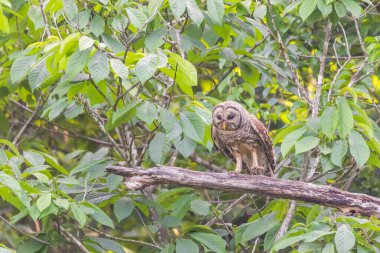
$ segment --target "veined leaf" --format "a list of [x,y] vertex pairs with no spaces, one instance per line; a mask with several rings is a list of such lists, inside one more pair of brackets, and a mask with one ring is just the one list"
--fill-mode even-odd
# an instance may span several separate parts
[[165,134],[161,133],[157,133],[149,145],[149,155],[153,162],[157,164],[161,164],[165,161],[166,155],[169,151],[171,146]]
[[209,233],[200,232],[196,232],[194,233],[190,233],[189,236],[198,241],[204,245],[212,251],[218,253],[226,253],[226,243],[223,238],[218,235]]
[[349,136],[350,151],[356,162],[359,167],[362,167],[368,160],[370,155],[370,151],[368,146],[364,139],[360,133],[356,131],[352,131]]
[[338,112],[337,123],[337,127],[340,138],[344,138],[349,134],[353,127],[353,115],[350,107],[347,101],[344,97],[338,97],[337,100],[337,105],[338,109],[337,114]]
[[303,21],[305,21],[312,13],[316,7],[318,2],[318,0],[303,0],[299,9],[299,13]]
[[154,54],[149,54],[143,58],[139,60],[135,67],[135,73],[142,84],[143,84],[153,76],[156,71],[158,62],[158,56]]
[[198,245],[191,240],[190,239],[186,239],[178,238],[176,241],[176,253],[198,253],[199,251]]
[[295,148],[296,154],[304,153],[305,152],[310,150],[314,148],[319,144],[320,140],[318,137],[312,136],[307,136],[299,140],[295,143]]
[[107,77],[110,71],[107,54],[105,52],[97,51],[91,58],[88,63],[88,67],[92,78],[94,79],[95,83],[99,83],[99,82]]
[[207,0],[207,8],[208,14],[212,21],[217,24],[221,25],[222,23],[223,18],[224,14],[224,5],[223,0]]
[[355,237],[351,230],[350,226],[347,224],[341,224],[338,228],[336,232],[335,239],[334,239],[336,247],[338,253],[344,253],[348,252],[354,247],[355,243]]
[[336,108],[334,107],[327,107],[322,114],[320,122],[322,131],[329,139],[333,139],[335,135],[335,130],[337,126],[337,121],[338,117]]
[[335,142],[331,153],[331,162],[335,165],[339,167],[342,167],[342,161],[348,149],[348,145],[346,140],[339,140]]

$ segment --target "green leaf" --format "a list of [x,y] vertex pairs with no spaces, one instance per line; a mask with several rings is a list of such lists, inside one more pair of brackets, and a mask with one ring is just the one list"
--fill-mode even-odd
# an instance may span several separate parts
[[340,18],[345,16],[346,14],[346,10],[345,5],[340,2],[335,2],[334,4],[334,8],[338,16],[339,18],[340,16]]
[[110,63],[113,70],[119,77],[123,79],[127,79],[129,74],[129,69],[123,64],[121,60],[112,58],[111,60],[110,58]]
[[186,8],[186,6],[183,2],[183,0],[169,0],[170,8],[173,14],[177,21],[178,20],[180,19],[182,14],[185,12]]
[[334,244],[332,243],[327,243],[323,249],[322,248],[322,253],[335,253],[334,246]]
[[158,62],[158,56],[154,54],[149,54],[143,58],[141,58],[138,62],[135,67],[135,73],[137,77],[140,81],[143,84],[153,76],[156,71]]
[[176,138],[174,141],[174,145],[177,151],[185,158],[186,158],[192,155],[194,152],[196,145],[196,143],[191,139],[185,136],[182,140],[180,138]]
[[198,253],[199,251],[198,245],[191,240],[190,239],[186,239],[178,238],[176,241],[176,253]]
[[147,101],[145,101],[142,105],[137,108],[137,117],[142,120],[146,122],[149,126],[150,125],[154,122],[153,121],[157,119],[158,115],[158,111],[156,105]]
[[69,210],[68,209],[70,205],[69,201],[66,199],[60,198],[56,198],[58,199],[53,200],[54,204],[65,209],[65,210]]
[[91,58],[88,63],[88,67],[92,78],[94,79],[95,83],[97,83],[109,76],[110,69],[108,61],[107,53],[99,51],[98,50]]
[[305,133],[307,129],[306,127],[302,127],[294,130],[292,129],[293,131],[286,135],[281,145],[281,149],[282,157],[285,157],[290,151],[300,137]]
[[224,13],[224,5],[223,0],[207,0],[207,8],[208,14],[212,21],[217,24],[220,25],[222,24]]
[[114,205],[114,211],[115,215],[119,222],[128,217],[131,215],[134,209],[134,205],[132,200],[124,198],[119,198]]
[[346,140],[340,140],[335,142],[331,153],[331,162],[335,165],[339,167],[342,167],[342,161],[348,149],[348,145]]
[[351,227],[347,224],[341,224],[338,228],[336,232],[334,242],[335,240],[336,249],[338,253],[345,253],[350,252],[350,250],[354,247],[355,243],[355,237],[351,230]]
[[305,238],[305,242],[313,242],[321,237],[326,236],[324,235],[329,235],[335,233],[332,231],[327,231],[313,230],[315,231],[311,231],[311,232],[306,234]]
[[352,0],[344,0],[343,3],[348,11],[351,12],[352,16],[356,17],[354,18],[359,18],[361,14],[361,8],[359,4],[356,1]]
[[97,37],[101,35],[104,31],[105,23],[102,17],[97,15],[91,20],[90,27],[90,32],[91,32]]
[[284,9],[283,15],[285,15],[290,12],[296,8],[297,8],[298,5],[301,4],[302,0],[298,0],[293,2],[289,5],[285,7],[287,8]]
[[170,144],[167,139],[165,134],[161,133],[157,133],[149,145],[149,155],[152,160],[155,164],[163,164],[165,160],[167,154],[170,150],[171,145]]
[[190,233],[189,236],[198,241],[212,251],[218,253],[226,253],[226,243],[223,238],[218,235],[209,233],[200,232],[196,232],[194,233]]
[[142,29],[144,25],[148,18],[146,16],[141,10],[133,8],[126,8],[126,11],[129,19],[132,25],[138,29]]
[[156,30],[149,34],[144,41],[145,47],[151,52],[158,48],[166,42],[163,39],[165,36],[167,32],[167,28],[166,27],[162,27],[162,28]]
[[123,253],[125,253],[125,251],[122,246],[117,242],[116,241],[104,238],[98,238],[92,237],[89,239],[96,242],[105,250],[101,252]]
[[332,5],[330,4],[326,4],[325,0],[318,0],[318,8],[324,17],[327,17],[332,11]]
[[277,241],[272,249],[272,250],[277,251],[284,249],[304,239],[304,235],[300,235],[298,236],[297,236],[286,238],[280,239],[278,242]]
[[[186,114],[180,113],[180,120],[185,136],[186,136],[195,141],[202,142],[204,133],[204,128],[202,129],[203,124],[201,119],[195,114]],[[191,116],[191,119],[188,118],[188,116]]]
[[303,0],[299,9],[299,13],[303,21],[305,21],[312,13],[316,7],[318,2],[318,0]]
[[80,51],[82,51],[89,48],[93,46],[94,42],[95,41],[91,38],[86,36],[82,36],[79,40],[79,47]]
[[19,56],[13,63],[10,70],[10,75],[12,83],[16,83],[24,79],[27,75],[31,66],[32,66],[36,58],[36,55],[32,55],[30,56]]
[[[91,215],[96,221],[104,225],[109,227],[114,228],[114,225],[112,220],[105,212],[95,205],[89,202],[82,202],[82,205],[90,208],[91,210],[92,211],[86,213],[90,215]],[[83,210],[87,210],[89,209],[85,209]]]
[[171,243],[169,244],[168,244],[159,252],[162,253],[173,253],[175,249],[175,246]]
[[[333,139],[335,136],[335,132],[337,125],[337,121],[338,117],[336,108],[334,107],[327,107],[322,114],[320,122],[322,131],[329,139]],[[325,0],[321,0],[323,1]]]
[[13,152],[16,156],[20,156],[20,154],[16,147],[13,143],[9,141],[4,139],[0,139],[0,144],[3,144],[8,146]]
[[[19,245],[17,249],[17,253],[30,253],[40,252],[44,251],[42,250],[45,244],[42,243],[38,241],[34,240],[29,240],[31,241],[22,242],[21,245]],[[14,252],[13,250],[12,252]]]
[[111,121],[110,119],[111,124],[108,126],[106,125],[107,132],[131,120],[132,117],[135,116],[136,112],[136,106],[137,106],[142,102],[138,100],[136,101],[134,101],[119,109],[115,112],[113,112],[112,117]]
[[76,5],[74,0],[62,0],[63,8],[65,13],[70,20],[72,20],[78,13],[78,9]]
[[182,90],[186,93],[184,89],[189,86],[196,86],[198,82],[197,71],[193,64],[190,62],[182,58],[178,55],[173,53],[167,53],[170,55],[169,62],[170,65],[174,71],[177,70],[177,72],[175,76],[176,77],[176,81],[179,85],[181,89]]
[[202,23],[204,17],[195,0],[185,0],[185,3],[187,11],[191,20],[198,26]]
[[166,216],[159,220],[159,224],[160,224],[166,227],[170,228],[177,227],[181,226],[181,219],[179,217],[171,215],[167,216]]
[[319,144],[320,140],[318,137],[312,136],[307,136],[301,139],[296,142],[295,147],[296,154],[298,154],[306,152],[314,148]]
[[51,203],[51,195],[50,193],[48,194],[44,194],[40,196],[36,203],[36,204],[38,208],[41,212],[47,208]]
[[365,140],[360,133],[355,130],[351,132],[349,136],[350,152],[355,160],[360,169],[368,160],[370,156],[370,150]]
[[338,113],[337,121],[337,125],[338,133],[341,138],[344,138],[349,134],[353,127],[353,115],[350,107],[347,101],[344,97],[338,97],[337,100],[337,105],[338,109],[337,113]]
[[39,166],[44,164],[45,160],[43,156],[39,153],[38,153],[31,151],[24,151],[23,154],[24,158],[32,165],[35,166]]
[[31,70],[28,76],[28,79],[29,85],[32,91],[33,91],[39,87],[47,77],[48,77],[49,73],[46,67],[46,60],[42,60],[42,61],[35,65]]
[[36,29],[36,30],[41,28],[44,27],[44,20],[42,16],[40,7],[33,5],[31,7],[30,5],[28,12],[28,16],[32,21],[34,25],[34,29]]
[[279,223],[279,221],[275,219],[275,217],[277,213],[273,212],[260,218],[250,223],[248,223],[248,225],[243,232],[241,241],[245,242],[255,238],[267,232]]
[[69,79],[71,79],[81,72],[86,65],[88,60],[90,56],[90,49],[88,49],[81,51],[80,52],[79,47],[69,58],[66,65],[66,73],[69,77]]
[[266,5],[261,4],[256,7],[254,11],[253,16],[256,20],[259,20],[264,19],[265,15],[266,17],[267,11]]
[[204,216],[208,215],[210,212],[210,203],[201,199],[196,199],[192,201],[190,207],[191,205],[191,210],[195,213],[199,215]]
[[75,219],[76,219],[80,226],[83,227],[85,225],[86,221],[86,216],[82,209],[75,203],[71,203],[70,206],[71,206],[71,210]]
[[174,125],[177,121],[173,113],[168,110],[164,108],[160,108],[160,111],[159,120],[163,127],[167,133],[171,131],[172,130]]

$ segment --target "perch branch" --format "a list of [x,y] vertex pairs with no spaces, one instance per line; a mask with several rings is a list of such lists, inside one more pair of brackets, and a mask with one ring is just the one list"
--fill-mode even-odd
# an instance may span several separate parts
[[205,172],[193,171],[177,167],[165,166],[153,167],[149,169],[135,168],[130,168],[119,166],[111,166],[107,168],[108,172],[126,177],[126,186],[130,189],[137,190],[145,188],[151,185],[164,184],[170,184],[205,189],[251,193],[259,194],[274,197],[303,201],[322,205],[337,208],[346,214],[360,214],[366,216],[374,215],[380,218],[380,199],[368,195],[348,192],[329,186],[320,185],[299,181],[280,179],[257,175]]

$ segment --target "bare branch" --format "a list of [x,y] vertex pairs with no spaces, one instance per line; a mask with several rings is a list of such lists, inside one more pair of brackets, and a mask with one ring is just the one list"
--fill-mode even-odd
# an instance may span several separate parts
[[10,222],[4,217],[0,215],[0,219],[7,225],[13,229],[26,236],[30,238],[43,244],[49,245],[50,246],[49,242],[44,241],[38,238],[23,231],[18,228]]
[[275,241],[277,241],[282,238],[282,236],[286,233],[291,220],[293,217],[296,209],[297,203],[295,200],[292,200],[290,203],[287,213],[284,220],[279,229],[276,236]]
[[78,239],[65,229],[56,222],[55,221],[55,226],[58,232],[59,231],[66,239],[66,240],[72,243],[78,247],[81,252],[86,253],[90,253],[90,251],[83,245],[79,239]]
[[347,52],[348,57],[345,62],[341,65],[333,79],[333,81],[331,82],[329,90],[328,95],[327,101],[330,101],[332,93],[332,89],[337,80],[337,79],[340,74],[344,69],[345,67],[351,59],[352,58],[349,47],[348,41],[345,30],[342,24],[339,21],[339,24],[344,36],[345,42],[346,54]]
[[365,48],[362,37],[360,33],[360,32],[358,24],[356,17],[354,20],[355,28],[359,42],[360,45],[363,52],[365,56],[365,58],[361,64],[357,69],[355,73],[352,77],[350,81],[348,86],[349,88],[353,87],[356,83],[361,71],[365,66],[368,62],[368,54]]
[[295,69],[293,65],[290,60],[286,47],[282,39],[281,35],[279,31],[276,27],[273,16],[272,9],[271,1],[269,0],[268,1],[268,8],[270,15],[272,23],[276,33],[273,37],[277,40],[280,45],[283,54],[285,59],[285,61],[289,68],[291,75],[297,86],[299,94],[299,96],[303,99],[310,105],[312,105],[312,102],[308,93],[306,89],[301,84]]
[[42,98],[43,97],[40,97],[37,102],[37,105],[35,109],[32,114],[27,121],[16,135],[12,141],[14,145],[17,145],[19,141],[19,140],[28,127],[34,119],[37,114],[41,108],[43,106],[44,102]]
[[149,169],[135,168],[130,168],[119,166],[111,166],[107,168],[108,172],[120,175],[126,177],[126,183],[127,188],[135,190],[146,188],[151,185],[164,184],[170,184],[205,189],[209,189],[238,192],[253,193],[274,197],[305,201],[326,206],[337,208],[347,214],[360,214],[366,216],[376,215],[380,218],[380,199],[363,194],[346,192],[330,186],[317,185],[300,181],[296,181],[280,179],[257,175],[205,172],[193,171],[178,167],[164,166],[154,167]]
[[312,117],[315,118],[318,116],[320,102],[320,98],[322,89],[323,79],[325,67],[327,51],[328,51],[329,42],[331,34],[331,30],[332,24],[330,23],[326,26],[325,33],[325,37],[323,45],[322,56],[320,62],[320,67],[317,82],[316,92],[312,107]]

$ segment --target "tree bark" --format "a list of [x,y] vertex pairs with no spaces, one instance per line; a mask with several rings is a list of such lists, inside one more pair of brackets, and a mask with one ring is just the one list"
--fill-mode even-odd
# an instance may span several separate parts
[[349,215],[360,214],[364,216],[369,216],[374,215],[380,218],[380,199],[368,195],[343,191],[330,186],[320,185],[298,181],[273,178],[259,175],[207,172],[193,171],[182,168],[170,166],[160,166],[147,169],[139,168],[130,168],[119,166],[111,166],[106,169],[111,173],[126,177],[125,183],[128,189],[137,190],[145,188],[151,185],[164,184],[168,184],[184,186],[195,188],[252,193],[281,198],[303,201],[336,208]]

